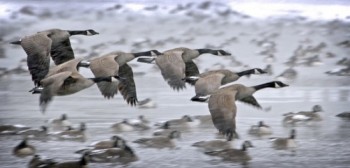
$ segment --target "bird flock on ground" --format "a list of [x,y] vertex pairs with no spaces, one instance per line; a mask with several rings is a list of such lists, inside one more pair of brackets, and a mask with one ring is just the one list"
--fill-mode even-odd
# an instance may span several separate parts
[[[92,36],[100,34],[94,30],[72,30],[50,29],[27,36],[11,43],[21,46],[27,55],[27,63],[34,85],[30,92],[34,94],[40,94],[39,103],[41,112],[45,113],[54,96],[64,96],[73,94],[96,84],[103,97],[110,99],[120,92],[127,104],[134,106],[147,103],[151,100],[138,101],[135,81],[132,68],[127,63],[136,58],[139,63],[157,64],[164,79],[173,90],[180,91],[186,87],[186,83],[195,88],[195,94],[190,100],[194,102],[207,102],[210,115],[196,116],[184,116],[179,119],[175,119],[155,124],[158,128],[151,137],[137,139],[133,142],[145,147],[158,148],[176,148],[175,139],[181,138],[181,129],[204,123],[214,125],[222,139],[196,142],[192,146],[203,148],[206,155],[221,157],[223,160],[243,162],[252,160],[246,150],[254,145],[251,141],[244,141],[240,149],[232,148],[231,141],[238,138],[242,138],[236,130],[236,115],[237,111],[236,100],[262,110],[262,107],[253,95],[257,91],[268,88],[283,88],[289,86],[278,80],[268,82],[253,86],[246,86],[242,84],[233,83],[243,76],[271,73],[269,68],[264,69],[253,68],[239,72],[234,72],[227,69],[213,70],[201,73],[193,60],[203,54],[211,54],[220,57],[231,57],[230,53],[223,50],[215,50],[206,48],[198,49],[191,49],[183,47],[176,48],[161,52],[154,49],[146,51],[129,53],[120,51],[111,52],[98,57],[89,59],[75,58],[74,53],[69,41],[70,36],[79,35]],[[34,155],[32,159],[28,164],[29,168],[46,167],[65,168],[86,167],[89,162],[120,162],[124,163],[138,160],[137,155],[124,138],[114,135],[108,140],[104,140],[91,144],[87,148],[76,151],[83,155],[79,161],[57,162],[52,159],[45,159],[36,153],[36,148],[28,143],[28,139],[34,138],[54,138],[58,140],[86,140],[85,133],[86,127],[85,123],[81,123],[79,128],[73,128],[66,114],[62,114],[61,118],[48,121],[49,126],[43,126],[39,129],[30,129],[29,127],[13,125],[0,125],[0,133],[21,135],[25,138],[13,149],[13,154],[20,157]],[[324,111],[320,105],[315,105],[311,111],[304,111],[296,113],[291,112],[284,114],[283,124],[290,125],[302,124],[312,121],[321,121],[322,119],[317,112]],[[126,120],[114,124],[110,127],[117,132],[147,130],[151,128],[150,123],[144,116],[140,116],[136,121]],[[272,139],[274,149],[290,149],[294,150],[297,146],[294,140],[296,136],[296,130],[291,128],[289,137]],[[247,132],[252,135],[263,136],[272,134],[272,129],[261,120],[257,125],[253,125]],[[80,67],[89,68],[93,74],[94,78],[87,78],[78,72]],[[295,76],[295,71],[291,68],[279,76]],[[275,46],[272,44],[264,47],[269,49],[261,52],[271,52]],[[273,59],[273,55],[269,54],[266,61]],[[317,50],[323,46],[321,45],[312,49]],[[51,58],[55,65],[50,67]],[[56,132],[48,132],[49,128]],[[291,63],[295,63],[292,58]]]

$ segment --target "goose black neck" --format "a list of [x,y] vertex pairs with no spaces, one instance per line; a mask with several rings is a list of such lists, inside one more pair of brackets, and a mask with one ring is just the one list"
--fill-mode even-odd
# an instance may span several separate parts
[[82,165],[87,165],[88,163],[87,158],[86,160],[86,155],[83,155],[79,162],[81,166]]
[[133,151],[129,146],[125,145],[124,148],[125,151],[133,155],[135,153]]
[[91,80],[96,83],[103,82],[103,81],[106,82],[111,82],[112,81],[111,77],[97,77],[93,78],[88,78]]
[[274,82],[268,82],[270,83],[266,83],[259,85],[254,86],[252,87],[256,90],[258,90],[270,87],[273,88],[274,88],[275,85]]
[[152,56],[151,51],[145,51],[147,52],[142,52],[132,53],[135,57],[136,59],[136,57],[145,56],[151,56],[151,54]]
[[197,49],[197,50],[201,56],[201,54],[204,54],[208,53],[215,54],[215,50],[207,49]]
[[23,140],[17,147],[17,149],[25,148],[27,145],[26,140]]
[[87,31],[85,30],[71,30],[73,31],[69,31],[67,32],[71,35],[69,36],[78,35],[87,35]]
[[247,148],[245,144],[242,144],[242,151],[246,151],[247,149]]
[[250,69],[250,70],[243,71],[236,73],[237,75],[241,77],[242,76],[246,75],[250,75],[250,74],[254,73],[254,69]]
[[296,135],[295,134],[295,130],[294,130],[291,132],[290,139],[295,139]]
[[295,134],[291,134],[290,137],[290,139],[295,139]]

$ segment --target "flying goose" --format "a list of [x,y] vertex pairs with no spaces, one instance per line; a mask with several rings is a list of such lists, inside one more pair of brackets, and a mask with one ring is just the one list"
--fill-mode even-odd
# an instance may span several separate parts
[[158,136],[150,138],[141,138],[134,141],[132,142],[137,143],[145,147],[156,148],[174,148],[175,146],[174,139],[178,137],[178,131],[173,131],[168,135],[170,136]]
[[70,95],[80,91],[89,87],[96,83],[107,81],[108,82],[112,82],[113,79],[121,79],[117,76],[100,77],[90,78],[86,78],[81,75],[76,68],[81,61],[80,59],[73,59],[53,68],[55,69],[59,69],[59,71],[51,70],[54,71],[53,75],[49,75],[40,81],[40,86],[42,87],[37,87],[31,90],[34,93],[40,93],[40,103],[41,111],[45,113],[48,104],[54,96],[61,96]]
[[56,164],[56,162],[54,160],[50,159],[44,159],[39,156],[41,155],[36,155],[38,154],[34,155],[32,159],[30,160],[28,164],[28,168],[47,168],[54,167],[52,166]]
[[226,149],[218,151],[213,151],[205,152],[205,154],[212,156],[216,156],[220,157],[224,160],[227,161],[240,162],[244,162],[248,161],[252,159],[247,152],[247,148],[253,147],[252,143],[249,141],[244,141],[244,142],[241,149],[236,149],[230,148],[232,149]]
[[86,168],[88,167],[88,163],[89,157],[87,153],[86,153],[81,156],[80,160],[76,161],[69,161],[56,163],[53,167],[56,168]]
[[209,71],[203,73],[198,76],[190,76],[185,78],[186,81],[195,85],[195,91],[196,95],[190,99],[193,101],[201,101],[202,97],[206,97],[216,91],[222,85],[224,85],[233,82],[237,80],[241,77],[245,75],[256,74],[262,74],[266,73],[266,72],[259,68],[255,68],[253,69],[247,70],[239,72],[233,72],[229,70],[225,69]]
[[49,29],[41,32],[46,32],[50,34],[50,39],[52,40],[51,49],[50,51],[51,57],[56,65],[63,63],[75,58],[73,50],[71,46],[70,40],[69,38],[74,35],[82,35],[89,36],[98,35],[99,33],[94,30],[90,29],[86,30],[69,30],[53,29]]
[[28,141],[26,136],[13,150],[13,154],[19,157],[26,157],[24,156],[34,155],[36,151],[35,147],[31,145],[28,144]]
[[33,83],[34,81],[35,86],[38,86],[41,80],[44,79],[47,74],[49,70],[50,62],[50,53],[52,41],[50,38],[50,34],[46,32],[41,32],[43,33],[39,33],[32,35],[23,37],[20,41],[11,42],[11,44],[14,44],[21,45],[27,55],[27,62],[28,68],[32,77]]
[[102,82],[97,84],[98,87],[103,96],[107,98],[113,98],[118,91],[119,90],[126,101],[129,105],[135,106],[137,102],[137,97],[135,83],[133,77],[133,72],[131,67],[127,63],[135,58],[143,56],[154,56],[162,54],[156,50],[150,50],[150,51],[134,53],[117,52],[113,52],[102,56],[94,58],[90,60],[90,68],[93,73],[95,77],[118,76],[124,79],[117,82]]
[[263,121],[259,121],[258,124],[259,125],[255,125],[251,126],[251,127],[248,132],[249,134],[259,136],[265,135],[269,135],[272,134],[272,130],[271,130],[270,126],[266,125]]
[[187,76],[195,76],[199,75],[199,71],[197,66],[192,60],[198,57],[203,54],[209,53],[214,55],[223,56],[228,56],[232,54],[222,50],[200,49],[191,49],[182,47],[180,48],[176,48],[163,52],[163,55],[159,56],[155,58],[146,60],[141,58],[137,60],[140,62],[151,62],[154,60],[160,69],[163,77],[166,82],[175,90],[185,89],[185,82],[181,79],[183,79]]
[[226,135],[228,140],[232,140],[233,137],[237,138],[238,136],[236,132],[236,124],[235,120],[237,109],[235,101],[238,100],[245,103],[252,105],[258,108],[262,108],[257,101],[252,95],[257,91],[268,87],[275,88],[285,87],[289,86],[281,82],[277,81],[273,81],[259,85],[248,87],[240,84],[236,84],[220,88],[220,89],[212,94],[209,98],[208,106],[211,114],[214,125],[219,131],[221,133]]
[[93,30],[73,31],[64,30],[56,29],[51,29],[49,30],[42,31],[32,35],[26,36],[22,38],[18,41],[11,42],[11,44],[21,45],[27,55],[27,64],[31,75],[35,85],[36,86],[40,85],[40,81],[45,78],[49,70],[50,62],[50,55],[55,63],[57,65],[72,59],[74,59],[74,54],[72,49],[70,45],[69,37],[73,35],[94,35],[98,33]]
[[221,140],[219,139],[214,139],[216,140],[201,141],[193,143],[192,146],[200,148],[202,148],[206,151],[213,151],[227,149],[232,148],[232,141]]
[[278,150],[281,150],[290,149],[294,150],[297,146],[295,141],[296,131],[295,129],[292,129],[289,137],[283,138],[271,138],[272,143],[272,147]]

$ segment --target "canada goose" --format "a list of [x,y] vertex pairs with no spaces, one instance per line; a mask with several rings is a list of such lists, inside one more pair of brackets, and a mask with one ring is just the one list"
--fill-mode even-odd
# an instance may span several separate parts
[[206,152],[204,153],[211,156],[217,156],[223,158],[224,161],[242,162],[244,162],[248,161],[252,159],[247,152],[247,148],[253,147],[252,143],[249,141],[244,141],[244,142],[241,149],[226,149],[218,151],[214,151]]
[[135,127],[126,119],[125,119],[121,122],[119,122],[112,125],[111,128],[115,131],[119,132],[123,132],[134,131],[135,129]]
[[89,146],[94,148],[95,149],[101,149],[112,148],[114,146],[115,142],[119,140],[123,140],[122,138],[116,135],[115,135],[113,136],[112,136],[110,140],[106,140],[95,142],[89,145]]
[[54,136],[57,137],[62,140],[85,140],[86,138],[85,132],[86,130],[86,125],[83,121],[82,123],[80,123],[79,129],[73,129],[72,127],[68,126],[68,129],[64,131],[53,133]]
[[343,112],[338,114],[335,116],[342,118],[350,119],[350,112]]
[[174,142],[174,140],[177,136],[178,138],[178,131],[173,131],[168,135],[170,136],[158,136],[150,138],[144,138],[138,139],[132,142],[137,143],[145,147],[156,148],[173,148],[176,146]]
[[282,115],[285,117],[283,118],[282,122],[284,126],[290,126],[288,125],[294,126],[298,123],[305,123],[311,120],[312,120],[312,118],[308,116],[304,115],[300,115],[296,113],[290,112]]
[[171,133],[175,131],[176,132],[178,133],[174,134],[176,137],[173,138],[181,138],[181,132],[175,129],[171,129],[169,126],[168,122],[165,122],[163,126],[160,127],[153,132],[153,136],[163,136],[168,137]]
[[41,32],[46,32],[50,34],[50,39],[52,39],[51,49],[50,53],[53,60],[56,65],[58,65],[72,59],[74,59],[74,52],[73,52],[69,38],[74,35],[82,35],[89,36],[98,35],[99,33],[94,30],[90,29],[86,30],[69,30],[53,29],[49,29],[51,30],[46,30]]
[[195,91],[196,95],[190,99],[193,101],[200,101],[202,97],[206,97],[216,91],[222,85],[224,85],[233,82],[237,80],[241,77],[245,75],[256,74],[262,74],[267,73],[259,68],[255,68],[253,69],[247,70],[239,72],[233,72],[229,70],[224,69],[205,72],[201,74],[198,76],[194,76],[186,77],[185,79],[186,81],[195,85]]
[[139,124],[144,124],[146,125],[150,124],[150,121],[146,119],[144,115],[140,115],[139,114],[138,119],[133,119],[129,122],[134,125]]
[[216,140],[201,141],[193,143],[192,146],[200,148],[202,148],[206,151],[213,151],[227,149],[232,148],[232,141],[221,140],[219,139],[214,139]]
[[310,120],[315,121],[321,121],[322,119],[322,117],[316,112],[322,112],[323,110],[321,106],[319,105],[314,105],[312,109],[312,111],[302,111],[295,114],[296,115],[302,115],[310,118]]
[[19,157],[24,157],[30,155],[34,155],[36,151],[35,147],[31,145],[28,144],[28,141],[26,137],[13,149],[13,154]]
[[38,86],[41,80],[45,77],[48,72],[50,63],[50,54],[56,65],[60,64],[69,60],[74,59],[74,54],[70,44],[69,37],[73,35],[85,35],[89,36],[99,34],[95,31],[90,29],[89,30],[75,31],[55,29],[51,29],[49,30],[45,30],[29,36],[26,36],[19,40],[20,41],[10,42],[13,44],[21,45],[25,51],[27,55],[27,64],[30,72],[32,76],[35,86]]
[[272,143],[273,143],[272,147],[278,150],[281,150],[290,149],[294,150],[297,146],[295,141],[296,131],[295,129],[292,129],[289,137],[283,138],[271,138]]
[[86,168],[88,167],[88,163],[89,157],[87,153],[86,153],[82,155],[79,161],[69,161],[56,163],[53,167],[56,168]]
[[68,121],[68,116],[66,114],[62,114],[60,118],[54,119],[52,119],[48,120],[48,123],[50,127],[54,130],[61,130],[66,128],[67,127],[72,125],[70,121]]
[[56,163],[54,160],[50,159],[42,159],[39,155],[35,154],[37,155],[34,155],[32,159],[30,160],[28,164],[28,168],[49,168],[53,167]]
[[138,158],[132,149],[128,146],[124,140],[120,140],[117,144],[116,142],[112,148],[103,149],[93,150],[89,152],[89,157],[91,161],[98,162],[119,162],[126,163],[139,160],[138,159]]
[[[73,59],[63,63],[55,66],[49,69],[49,70],[44,79],[47,78],[48,78],[53,75],[58,74],[62,72],[68,71],[70,72],[79,73],[78,71],[80,67],[87,67],[89,66],[89,62],[84,61],[82,58],[76,58],[78,59]],[[30,92],[32,92],[32,94],[41,93],[41,91],[43,88],[41,85],[41,83],[38,84],[40,85],[36,87],[29,91]]]
[[14,134],[21,131],[26,130],[32,128],[24,125],[0,125],[0,134]]
[[182,118],[178,119],[174,119],[163,122],[158,123],[155,125],[163,125],[167,124],[169,128],[189,128],[200,125],[199,120],[197,120],[188,115],[184,115]]
[[70,95],[80,91],[89,87],[96,83],[103,82],[103,81],[112,82],[113,79],[120,79],[119,76],[100,77],[90,78],[85,78],[78,72],[76,68],[81,60],[77,59],[73,59],[64,63],[58,66],[68,65],[66,69],[61,72],[57,72],[45,78],[40,81],[40,85],[43,88],[37,87],[32,89],[33,93],[40,93],[40,102],[41,112],[45,113],[48,103],[52,100],[53,96],[61,96]]
[[[200,73],[196,65],[192,60],[198,57],[203,54],[208,53],[215,55],[222,56],[228,56],[232,54],[222,50],[200,49],[191,49],[182,47],[180,48],[176,48],[163,52],[163,55],[159,56],[154,59],[159,68],[164,79],[174,90],[180,90],[185,88],[185,83],[182,79],[188,76],[196,76]],[[138,59],[139,62],[148,62],[144,59]]]
[[258,124],[259,125],[255,125],[251,126],[251,127],[248,132],[249,134],[259,136],[265,135],[269,135],[272,134],[272,130],[271,130],[270,126],[266,125],[265,124],[263,121],[259,121]]
[[18,132],[17,134],[22,135],[23,135],[29,138],[29,137],[38,138],[43,138],[47,136],[48,132],[48,128],[46,126],[42,126],[39,128],[41,128],[40,130],[36,129],[30,129]]
[[96,142],[94,142],[87,147],[89,148],[80,149],[74,153],[83,154],[87,152],[97,151],[101,149],[115,148],[120,146],[121,142],[122,143],[126,141],[122,138],[118,136],[114,135],[108,140],[104,140]]
[[12,42],[10,43],[13,44],[21,45],[27,55],[27,62],[28,68],[32,77],[33,83],[34,81],[35,86],[38,86],[41,80],[44,79],[49,70],[50,62],[50,53],[52,41],[50,38],[50,34],[46,32],[41,32],[43,33],[39,33],[32,35],[23,37],[20,41]]
[[248,87],[240,84],[236,84],[228,86],[221,88],[210,96],[208,104],[209,110],[211,114],[214,125],[219,131],[221,133],[226,135],[228,140],[232,140],[233,136],[237,138],[235,118],[237,109],[235,101],[237,100],[254,106],[258,108],[261,108],[260,104],[257,101],[252,95],[257,91],[268,87],[275,88],[285,87],[289,86],[281,82],[277,81],[273,81],[259,85]]
[[117,82],[108,82],[110,83],[102,82],[97,84],[98,87],[103,96],[107,98],[113,98],[116,93],[120,91],[124,99],[129,104],[133,106],[138,102],[137,97],[135,84],[133,76],[133,72],[132,69],[127,63],[137,57],[146,56],[154,56],[162,54],[156,50],[150,50],[150,51],[134,53],[114,52],[98,57],[94,58],[90,60],[90,68],[95,77],[118,76],[124,79]]

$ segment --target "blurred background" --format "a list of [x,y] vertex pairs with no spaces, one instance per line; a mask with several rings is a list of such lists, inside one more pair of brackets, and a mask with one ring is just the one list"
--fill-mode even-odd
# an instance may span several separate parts
[[[279,79],[291,86],[280,89],[267,89],[254,95],[266,110],[262,111],[238,102],[237,119],[237,129],[241,137],[234,145],[237,149],[243,140],[250,139],[256,147],[249,150],[252,160],[246,165],[221,161],[203,154],[191,146],[192,142],[214,139],[216,131],[212,125],[185,130],[182,139],[177,142],[178,150],[163,150],[141,148],[130,142],[138,138],[150,136],[153,131],[118,133],[127,139],[139,157],[138,161],[125,165],[131,167],[268,167],[349,167],[350,163],[349,135],[350,127],[349,120],[337,119],[336,114],[349,110],[350,92],[350,2],[345,0],[326,1],[312,0],[293,0],[289,1],[277,0],[242,0],[194,1],[186,0],[174,1],[152,0],[110,0],[94,1],[90,0],[58,1],[41,0],[23,1],[1,0],[0,5],[0,124],[23,124],[35,128],[45,124],[47,119],[59,117],[63,113],[67,114],[73,123],[86,122],[88,138],[83,142],[59,141],[30,141],[37,147],[38,153],[59,160],[73,160],[81,157],[75,151],[94,141],[108,138],[115,133],[108,127],[126,118],[135,118],[142,114],[154,122],[176,118],[186,115],[209,115],[207,104],[191,102],[190,98],[194,95],[194,88],[188,85],[186,89],[178,92],[171,89],[163,79],[157,65],[139,63],[135,60],[130,62],[134,72],[139,101],[150,97],[158,106],[154,109],[142,109],[128,106],[120,95],[110,100],[104,99],[95,86],[73,95],[58,97],[50,104],[46,115],[42,115],[39,110],[38,96],[28,92],[33,86],[26,64],[26,55],[22,48],[8,43],[24,36],[44,30],[54,28],[73,30],[95,29],[100,35],[88,37],[76,36],[70,37],[75,56],[88,59],[102,55],[112,51],[139,52],[154,49],[162,51],[178,47],[222,49],[232,53],[232,57],[217,57],[206,54],[194,60],[201,72],[217,69],[229,69],[235,71],[240,71],[252,68],[261,68],[270,72],[266,75],[255,75],[248,77],[243,77],[236,82],[251,86]],[[257,138],[246,134],[249,127],[261,120],[270,125],[274,132],[273,136],[288,136],[291,126],[282,126],[283,113],[310,110],[316,104],[322,105],[324,111],[320,114],[324,121],[297,126],[298,151],[294,154],[273,150],[268,138]],[[12,148],[20,142],[21,136],[0,135],[0,168],[25,167],[31,157],[17,158],[11,154]],[[115,163],[93,164],[89,167],[109,167],[126,166]],[[89,69],[81,69],[81,73],[87,77],[93,76]]]

